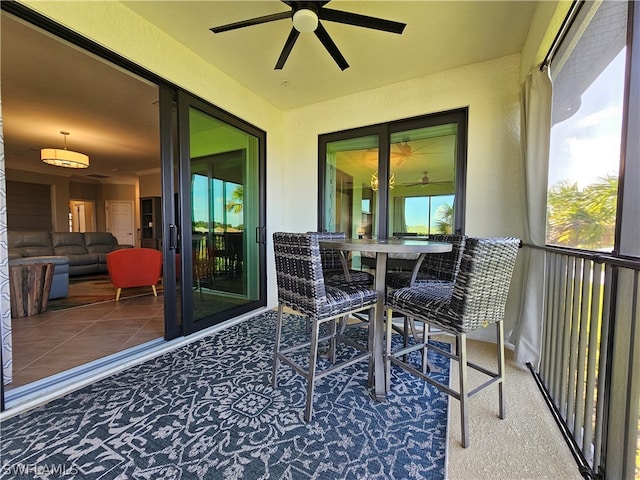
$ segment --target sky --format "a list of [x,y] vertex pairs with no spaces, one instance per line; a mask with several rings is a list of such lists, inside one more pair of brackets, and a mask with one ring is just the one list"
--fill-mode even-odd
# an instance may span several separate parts
[[[405,217],[407,226],[426,225],[429,223],[428,215],[429,209],[429,197],[407,197],[405,201]],[[432,201],[431,209],[432,213],[431,224],[433,225],[436,219],[434,214],[441,205],[447,204],[452,205],[454,196],[452,195],[443,195],[431,197]]]
[[[213,203],[215,211],[214,221],[234,226],[238,226],[242,224],[243,220],[243,216],[242,212],[238,213],[225,212],[224,206],[230,201],[232,201],[231,193],[237,185],[232,183],[227,182],[227,193],[228,199],[225,201],[222,194],[222,181],[214,179]],[[208,221],[209,207],[207,183],[207,178],[199,175],[194,178],[192,197],[193,199],[193,205],[194,219],[197,221]]]
[[577,182],[580,189],[602,177],[609,175],[615,176],[619,175],[624,73],[626,49],[623,49],[618,55],[582,95],[580,108],[571,118],[552,126],[549,168],[549,187],[565,180],[571,183]]

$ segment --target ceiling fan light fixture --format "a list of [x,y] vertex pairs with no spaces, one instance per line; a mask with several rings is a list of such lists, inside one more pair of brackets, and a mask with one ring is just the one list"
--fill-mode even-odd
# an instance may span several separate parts
[[89,158],[87,155],[66,149],[66,137],[70,133],[62,131],[60,132],[64,137],[64,149],[46,148],[41,149],[41,160],[43,163],[66,168],[89,168]]
[[316,13],[312,10],[303,8],[298,10],[294,13],[292,18],[294,27],[298,32],[302,33],[306,33],[315,31],[318,25],[318,17]]
[[[371,176],[371,180],[370,184],[373,191],[378,191],[379,187],[378,171],[374,171]],[[389,188],[390,189],[394,189],[395,185],[395,175],[392,171],[388,182]]]

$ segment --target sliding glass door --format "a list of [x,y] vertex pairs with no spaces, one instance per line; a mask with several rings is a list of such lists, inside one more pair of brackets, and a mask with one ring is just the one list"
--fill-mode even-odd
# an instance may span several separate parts
[[174,219],[169,218],[169,223],[176,225],[175,247],[176,276],[181,298],[175,303],[181,307],[182,333],[188,334],[266,304],[264,221],[264,153],[265,133],[187,94],[180,92],[178,98],[179,161],[176,171],[179,178]]
[[319,137],[320,154],[319,211],[319,230],[344,231],[351,238],[388,238],[392,236],[419,235],[424,236],[437,233],[462,233],[464,229],[464,199],[466,160],[466,139],[467,111],[463,109],[323,135]]

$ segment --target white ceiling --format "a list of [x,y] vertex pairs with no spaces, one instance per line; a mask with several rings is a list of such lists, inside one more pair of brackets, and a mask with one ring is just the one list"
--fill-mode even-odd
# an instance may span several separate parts
[[215,34],[209,28],[274,13],[289,11],[290,7],[277,0],[255,1],[125,1],[124,4],[233,78],[282,110],[294,108],[466,65],[521,52],[535,10],[536,2],[522,1],[361,1],[332,0],[326,7],[406,23],[406,28],[401,35],[331,22],[321,22],[350,65],[345,71],[341,71],[313,33],[301,34],[282,70],[276,71],[274,67],[292,26],[291,20],[287,19]]
[[[402,35],[328,22],[322,22],[351,67],[342,72],[313,34],[301,34],[282,71],[273,68],[292,26],[288,19],[217,34],[208,31],[211,27],[288,10],[285,4],[276,0],[258,1],[125,1],[124,4],[233,78],[283,111],[469,64],[521,52],[537,2],[519,1],[359,1],[334,0],[326,7],[407,23]],[[134,181],[139,172],[159,167],[157,88],[107,65],[103,61],[53,39],[49,35],[10,20],[2,13],[2,106],[6,167],[88,179],[95,175],[109,177],[99,181]],[[81,171],[43,165],[39,160],[39,149],[46,147],[62,148],[61,130],[69,131],[68,148],[90,155],[91,167]]]

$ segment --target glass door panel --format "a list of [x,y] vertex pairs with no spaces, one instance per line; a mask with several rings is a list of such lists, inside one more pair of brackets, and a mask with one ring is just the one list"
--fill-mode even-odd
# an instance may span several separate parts
[[[337,231],[346,232],[348,238],[373,238],[377,229],[378,216],[376,210],[377,206],[378,178],[378,136],[365,136],[356,138],[331,142],[327,144],[325,175],[326,184],[325,189],[325,207],[324,230],[329,231]],[[356,253],[352,259],[353,266],[358,269],[361,265],[360,254]]]
[[378,143],[376,135],[327,143],[326,172],[325,176],[326,184],[325,213],[324,226],[327,231],[341,231],[346,232],[349,238],[372,238],[376,229],[376,206],[378,186]]
[[389,235],[400,236],[408,234],[413,235],[427,235],[437,233],[449,233],[453,232],[456,183],[456,166],[457,162],[458,128],[456,123],[445,124],[397,132],[390,134],[390,179],[394,180],[389,186]]
[[182,281],[182,304],[185,333],[198,330],[266,304],[264,281],[264,247],[263,182],[261,178],[261,143],[260,138],[218,117],[214,108],[210,113],[206,106],[191,100],[187,100],[190,104],[188,108],[183,105],[179,108],[188,125],[188,147],[182,137],[181,169],[183,192],[181,209],[183,221],[181,227],[181,245],[184,277]]
[[[259,294],[255,280],[257,272],[247,267],[257,264],[258,249],[253,233],[258,225],[256,212],[258,208],[257,197],[250,193],[258,190],[258,174],[257,138],[220,121],[192,107],[190,111],[191,195],[192,264],[194,281],[193,320],[198,321],[257,299]],[[249,239],[246,232],[253,232]]]

